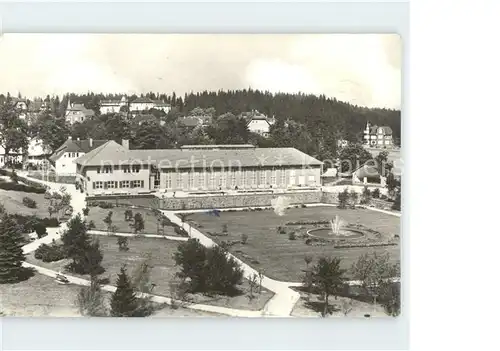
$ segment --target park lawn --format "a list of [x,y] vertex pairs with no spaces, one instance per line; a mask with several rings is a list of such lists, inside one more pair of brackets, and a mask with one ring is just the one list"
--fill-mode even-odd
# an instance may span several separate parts
[[70,317],[81,316],[75,303],[77,295],[79,290],[79,286],[70,284],[66,285],[62,285],[55,282],[53,278],[37,273],[28,280],[13,284],[0,284],[0,311],[7,316],[19,316],[32,317],[41,316],[64,317]]
[[[338,297],[336,300],[334,296],[329,296],[329,305],[332,312],[329,316],[332,317],[350,317],[361,318],[368,314],[372,317],[389,317],[385,312],[383,307],[380,305],[375,305],[347,297]],[[306,298],[306,294],[301,293],[301,297],[294,307],[291,314],[292,317],[321,317],[321,312],[324,307],[324,302],[319,300],[317,295],[311,295],[311,296],[308,302]],[[344,302],[351,303],[352,309],[346,316],[344,313],[342,307]]]
[[[48,209],[50,202],[49,200],[44,198],[44,194],[29,193],[17,191],[9,191],[0,189],[0,202],[5,208],[7,213],[13,214],[30,215],[35,215],[41,218],[49,217]],[[36,201],[37,205],[37,208],[29,208],[24,205],[22,201],[24,197],[28,197]]]
[[342,210],[331,206],[322,206],[318,207],[296,208],[288,209],[283,216],[276,215],[272,210],[221,212],[220,217],[210,216],[198,213],[191,214],[190,218],[197,224],[200,231],[204,233],[211,232],[222,232],[222,224],[227,224],[229,236],[210,236],[215,242],[241,240],[242,234],[248,235],[248,239],[246,244],[237,243],[229,247],[230,251],[257,270],[261,270],[266,276],[282,281],[301,282],[304,275],[303,271],[306,267],[304,260],[305,255],[313,256],[313,264],[320,256],[334,256],[342,259],[342,265],[344,269],[349,269],[359,256],[367,252],[390,253],[392,262],[399,262],[400,256],[400,246],[357,248],[341,248],[337,249],[330,246],[310,246],[305,244],[306,239],[299,236],[308,230],[300,226],[286,226],[287,231],[296,230],[297,240],[289,240],[288,234],[278,234],[277,227],[284,226],[286,222],[309,221],[323,221],[333,219],[337,213],[341,219],[349,223],[360,224],[383,233],[383,237],[392,238],[396,234],[400,235],[400,218],[382,213],[365,209],[346,209]]
[[[125,221],[125,211],[129,208],[120,207],[116,207],[109,209],[103,209],[99,207],[90,207],[90,211],[86,219],[88,221],[93,221],[96,227],[95,230],[108,231],[108,226],[103,221],[110,211],[113,211],[112,220],[112,225],[117,226],[117,233],[134,233],[134,229],[129,225],[133,224],[133,221]],[[137,213],[141,214],[144,220],[144,229],[140,234],[157,234],[157,221],[152,211],[147,209],[135,208],[137,209],[131,209],[134,215]],[[173,227],[166,226],[164,229],[164,235],[173,236],[178,236],[174,231]]]
[[[109,278],[112,285],[116,283],[117,276],[122,265],[126,263],[128,275],[132,275],[134,271],[140,264],[145,254],[150,252],[153,259],[153,268],[151,272],[151,282],[155,284],[153,294],[169,297],[172,297],[172,288],[171,284],[179,281],[174,275],[180,270],[175,265],[173,254],[177,251],[178,242],[165,239],[134,237],[128,237],[128,243],[129,251],[118,251],[117,236],[96,236],[99,240],[103,256],[102,266],[107,270],[102,274],[102,278]],[[239,287],[243,294],[236,296],[207,296],[200,294],[187,294],[188,302],[220,306],[231,308],[253,310],[260,310],[273,295],[273,293],[263,289],[262,293],[250,300],[248,296],[249,285],[247,280],[243,280],[243,284]],[[57,271],[64,272],[64,266],[69,263],[67,259],[55,262],[46,263],[40,260],[35,259],[33,252],[26,257],[28,262]],[[88,279],[88,275],[83,278]],[[68,273],[77,276],[76,274]]]
[[[81,287],[73,284],[62,285],[55,282],[53,278],[37,273],[28,280],[14,284],[0,284],[0,311],[5,316],[28,317],[81,317],[76,301],[78,293]],[[221,315],[209,312],[191,310],[182,307],[174,308],[169,306],[157,305],[157,309],[151,317],[208,317],[219,316]],[[109,309],[109,302],[112,294],[104,291],[106,303]]]

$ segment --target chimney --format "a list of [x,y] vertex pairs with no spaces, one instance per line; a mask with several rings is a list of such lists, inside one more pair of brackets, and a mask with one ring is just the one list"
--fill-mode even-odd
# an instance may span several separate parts
[[91,149],[93,146],[93,139],[91,138],[89,138],[89,145]]
[[129,140],[127,139],[122,139],[122,146],[127,150],[129,150]]

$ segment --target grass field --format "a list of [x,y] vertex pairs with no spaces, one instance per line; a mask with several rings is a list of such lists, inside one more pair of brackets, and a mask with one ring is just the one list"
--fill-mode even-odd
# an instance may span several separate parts
[[[103,267],[107,270],[102,274],[102,278],[109,277],[111,285],[115,284],[118,272],[123,264],[127,264],[127,269],[130,276],[141,262],[146,253],[151,253],[154,267],[151,272],[151,282],[155,284],[153,294],[171,297],[171,283],[179,280],[174,276],[178,271],[173,258],[173,254],[177,249],[178,243],[164,239],[138,238],[133,237],[129,238],[129,251],[123,252],[118,251],[117,238],[110,236],[98,236],[101,249],[103,253]],[[207,304],[233,308],[255,310],[260,310],[273,295],[271,292],[264,291],[254,299],[250,300],[247,292],[249,288],[248,282],[244,279],[244,283],[239,287],[243,292],[241,295],[232,297],[222,296],[211,297],[200,294],[188,294],[189,302]],[[64,267],[69,261],[63,260],[49,263],[45,263],[34,258],[33,252],[27,258],[28,262],[54,270],[59,271],[64,271]]]
[[[45,199],[43,194],[28,193],[24,192],[14,191],[9,191],[0,189],[0,202],[5,208],[7,212],[12,214],[16,213],[24,215],[34,215],[38,216],[42,218],[49,217],[48,208],[49,204],[49,200]],[[36,201],[37,205],[37,208],[29,208],[24,205],[22,201],[24,197],[28,197]]]
[[[113,211],[112,219],[113,223],[111,224],[117,227],[117,232],[124,233],[133,233],[134,231],[130,224],[133,224],[133,221],[125,221],[125,212],[128,208],[120,207],[116,207],[109,209],[102,209],[98,207],[90,207],[90,211],[86,221],[94,221],[97,230],[107,231],[107,225],[103,221],[110,211]],[[137,213],[141,214],[144,220],[144,229],[140,234],[157,234],[157,220],[151,210],[136,208],[138,209],[131,209],[134,215]],[[172,227],[165,226],[164,231],[164,235],[178,236],[177,235]]]
[[[361,255],[367,252],[389,252],[393,261],[400,261],[399,246],[363,248],[336,249],[331,246],[310,246],[305,244],[305,239],[299,238],[292,240],[285,234],[277,234],[277,226],[284,226],[286,222],[331,220],[337,213],[341,219],[349,223],[360,224],[380,232],[387,237],[392,237],[396,234],[400,234],[400,218],[393,216],[365,209],[341,210],[334,207],[327,206],[323,207],[312,207],[287,210],[284,216],[277,216],[272,210],[256,211],[221,212],[220,217],[209,216],[205,214],[192,214],[190,218],[199,225],[202,232],[221,232],[222,224],[227,224],[229,236],[213,236],[212,239],[216,241],[240,241],[243,233],[249,236],[246,245],[239,243],[231,246],[229,250],[258,270],[262,270],[265,275],[278,280],[298,282],[302,280],[303,271],[306,267],[304,260],[305,254],[313,256],[313,264],[320,256],[335,256],[341,258],[343,267],[350,268],[353,262]],[[306,231],[298,226],[293,226],[299,235]],[[260,263],[251,262],[255,260]]]
[[[37,273],[29,280],[14,284],[0,284],[0,310],[5,316],[36,317],[44,316],[49,317],[79,317],[81,316],[75,303],[80,286],[70,284],[64,285],[56,283],[54,279]],[[181,307],[174,309],[168,306],[157,309],[151,317],[209,317],[218,316],[218,314],[200,311],[196,311]],[[111,294],[106,292],[106,298],[109,299]]]

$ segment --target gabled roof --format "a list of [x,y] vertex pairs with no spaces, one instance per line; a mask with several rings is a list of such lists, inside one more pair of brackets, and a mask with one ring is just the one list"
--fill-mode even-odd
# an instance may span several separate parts
[[153,100],[150,99],[145,97],[143,98],[140,97],[131,102],[132,103],[153,103]]
[[108,141],[106,140],[92,140],[92,147],[89,139],[81,140],[73,140],[69,139],[59,147],[49,159],[54,162],[62,156],[66,152],[78,152],[87,153],[92,150],[102,145]]
[[83,165],[97,165],[114,164],[118,165],[119,160],[127,160],[128,156],[128,150],[121,145],[117,143],[113,140],[110,140],[75,160],[75,163]]
[[370,134],[376,134],[378,133],[378,129],[381,128],[383,129],[384,135],[392,135],[392,130],[390,127],[386,126],[379,126],[375,125],[375,126],[370,127]]
[[294,148],[254,148],[205,150],[201,149],[164,149],[142,150],[128,150],[111,140],[100,147],[77,159],[75,163],[89,166],[139,164],[154,164],[161,168],[178,168],[187,169],[205,167],[253,167],[265,166],[269,167],[276,166],[303,166],[322,165],[320,161]]

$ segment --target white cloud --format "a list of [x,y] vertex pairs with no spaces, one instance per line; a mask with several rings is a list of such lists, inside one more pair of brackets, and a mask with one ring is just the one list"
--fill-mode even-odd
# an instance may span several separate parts
[[169,35],[26,34],[5,34],[0,44],[0,92],[20,93],[28,96],[77,92],[141,92],[154,91],[183,93],[191,91],[246,88],[250,86],[263,90],[323,94],[360,105],[399,108],[401,93],[401,43],[396,35],[331,34],[315,35]]

